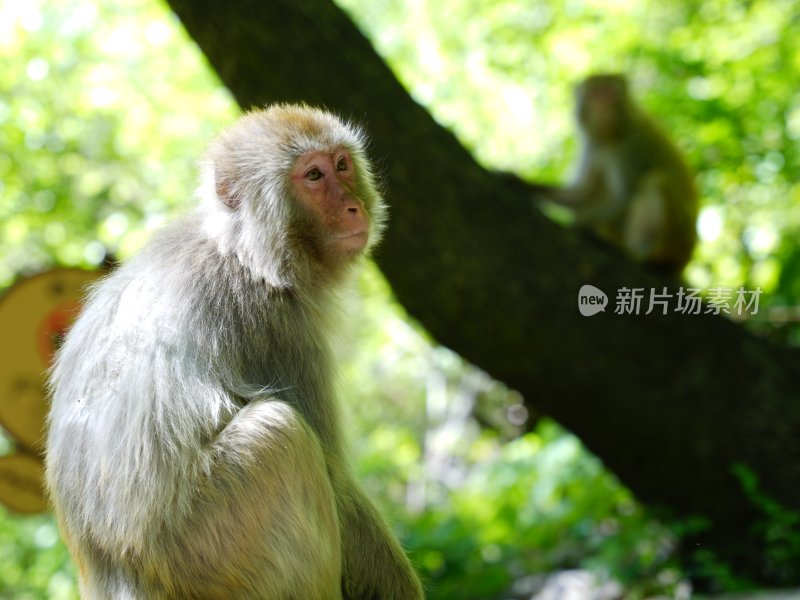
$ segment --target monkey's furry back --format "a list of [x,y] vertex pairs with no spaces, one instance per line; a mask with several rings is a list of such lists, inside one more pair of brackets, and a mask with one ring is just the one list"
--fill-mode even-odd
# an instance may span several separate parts
[[[312,299],[297,282],[314,274],[295,255],[287,232],[290,213],[283,203],[288,190],[275,188],[276,173],[290,169],[291,158],[316,145],[346,145],[357,158],[364,152],[358,131],[336,126],[337,140],[311,138],[293,139],[260,114],[247,116],[213,144],[207,157],[201,191],[204,205],[159,232],[143,251],[93,288],[84,309],[60,348],[51,376],[52,406],[48,423],[47,477],[49,490],[68,541],[88,542],[110,556],[138,555],[163,536],[165,523],[174,523],[191,514],[198,487],[212,469],[206,448],[243,405],[254,399],[277,393],[303,415],[325,444],[339,446],[336,407],[332,399],[331,362],[326,333],[330,294],[317,288]],[[213,189],[213,177],[248,173],[248,167],[254,172],[234,184],[243,204],[236,212],[219,202]],[[283,162],[258,164],[244,150],[260,142],[283,144]],[[375,223],[377,233],[383,218],[381,199],[366,171]],[[272,109],[291,113],[291,106]]]

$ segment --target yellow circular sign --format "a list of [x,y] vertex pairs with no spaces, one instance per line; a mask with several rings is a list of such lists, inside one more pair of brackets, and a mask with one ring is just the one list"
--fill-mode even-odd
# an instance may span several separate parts
[[19,443],[35,452],[42,451],[43,428],[47,412],[46,373],[53,355],[66,331],[76,316],[87,285],[102,275],[103,271],[88,271],[77,269],[57,269],[21,281],[13,286],[0,300],[0,423]]
[[36,513],[45,512],[48,508],[43,489],[44,473],[44,466],[41,459],[27,454],[18,453],[13,455],[0,457],[0,501],[9,508],[14,511],[22,513]]

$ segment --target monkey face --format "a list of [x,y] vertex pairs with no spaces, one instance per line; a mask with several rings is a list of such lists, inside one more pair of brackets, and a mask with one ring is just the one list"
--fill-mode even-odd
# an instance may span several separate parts
[[204,160],[200,194],[203,199],[204,225],[224,254],[233,253],[262,279],[278,287],[285,287],[309,278],[331,284],[350,271],[346,268],[378,242],[386,217],[386,210],[364,150],[365,137],[361,130],[328,113],[305,106],[275,105],[264,110],[250,112],[223,133],[211,144]]
[[316,241],[327,258],[347,258],[359,253],[366,247],[369,236],[369,217],[358,192],[358,181],[354,163],[349,152],[343,148],[338,148],[332,152],[316,151],[301,155],[296,162],[291,175],[294,192],[301,209],[314,224],[319,237]]
[[626,79],[621,75],[595,75],[589,77],[580,84],[576,90],[578,120],[590,138],[597,140],[616,139],[625,129],[625,125],[628,114],[628,101]]

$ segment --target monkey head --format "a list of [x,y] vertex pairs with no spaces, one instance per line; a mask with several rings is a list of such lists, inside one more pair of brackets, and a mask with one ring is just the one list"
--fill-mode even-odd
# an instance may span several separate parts
[[623,74],[600,74],[590,76],[585,79],[577,86],[575,90],[577,119],[584,134],[594,141],[613,141],[617,139],[628,130],[628,125],[633,109],[629,100],[627,80]]
[[360,129],[327,112],[301,105],[275,105],[248,113],[212,143],[205,157],[200,195],[203,202],[206,229],[223,253],[234,253],[243,265],[270,284],[282,287],[292,285],[297,279],[336,276],[356,258],[368,252],[379,239],[386,219],[386,210],[365,153],[365,138]]

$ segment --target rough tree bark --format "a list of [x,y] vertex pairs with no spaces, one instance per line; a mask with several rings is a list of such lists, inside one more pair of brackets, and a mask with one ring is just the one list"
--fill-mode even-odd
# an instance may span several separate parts
[[526,184],[512,175],[488,172],[405,91],[362,34],[330,0],[226,0],[168,0],[176,13],[243,108],[275,101],[301,101],[324,106],[365,123],[373,141],[373,151],[386,177],[392,220],[377,260],[402,305],[440,342],[523,394],[526,402],[570,428],[645,504],[668,508],[679,516],[704,515],[714,526],[699,539],[738,566],[737,570],[767,581],[782,582],[798,575],[778,574],[764,558],[762,537],[755,529],[759,516],[730,471],[738,463],[758,473],[763,491],[790,509],[800,509],[800,353],[758,338],[723,317],[682,315],[618,316],[611,310],[588,319],[577,312],[577,291],[585,282],[594,284],[611,295],[621,287],[659,288],[669,285],[576,233],[553,224],[532,205]]

